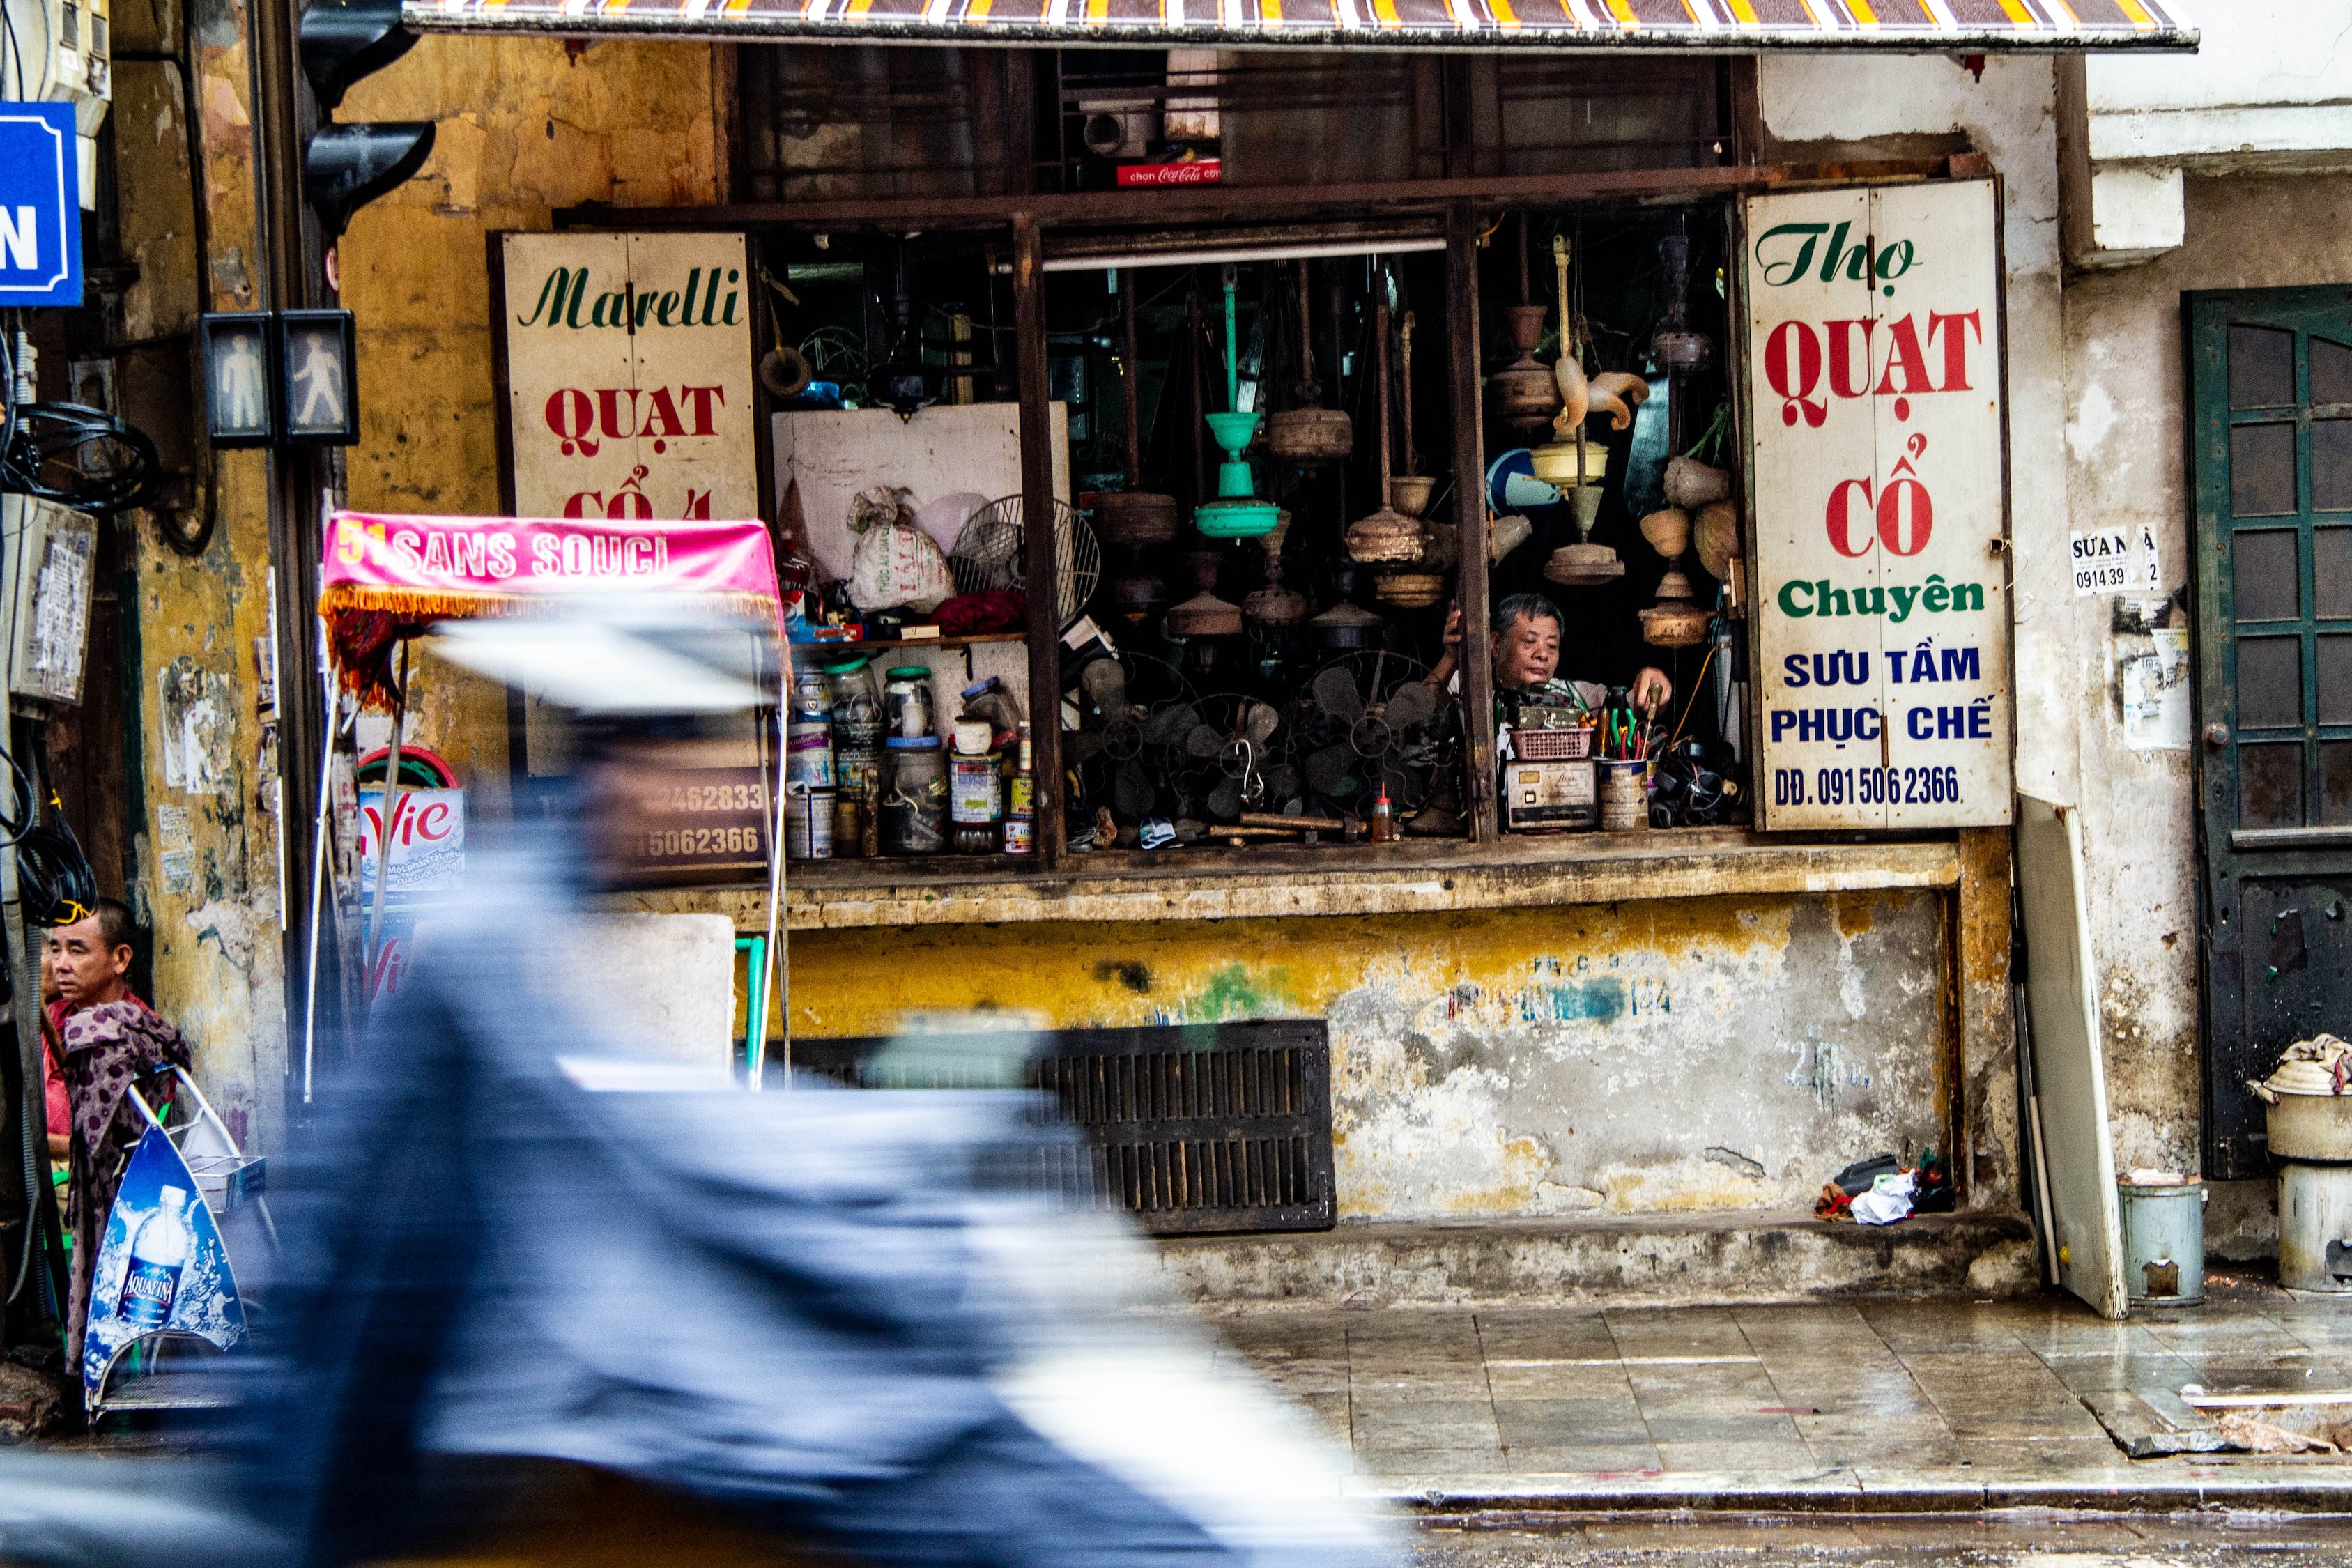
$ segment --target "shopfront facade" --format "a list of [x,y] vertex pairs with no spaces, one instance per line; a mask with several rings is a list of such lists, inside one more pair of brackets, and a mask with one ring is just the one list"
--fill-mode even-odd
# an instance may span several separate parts
[[[1454,831],[1372,844],[1285,834],[1151,848],[1083,845],[1087,816],[1060,796],[1095,787],[1056,723],[1036,735],[1040,832],[1034,858],[843,858],[791,867],[789,985],[765,1029],[775,1055],[803,1042],[886,1035],[911,1016],[996,1012],[1055,1031],[1309,1017],[1328,1028],[1337,1212],[1344,1225],[1598,1221],[1748,1226],[1801,1215],[1842,1166],[1883,1151],[1950,1155],[1963,1212],[2000,1217],[2025,1204],[2011,981],[2009,790],[2042,745],[2032,696],[2053,678],[2011,590],[2042,567],[2066,487],[2047,437],[2059,380],[2054,147],[2025,110],[2058,93],[2052,47],[2177,45],[2169,20],[2135,5],[2058,41],[2015,16],[1973,25],[1926,11],[1908,54],[1856,49],[1857,33],[1640,26],[1642,7],[1595,7],[1579,54],[1488,32],[1493,53],[1244,51],[1215,29],[1151,43],[1161,113],[1223,91],[1220,184],[1097,188],[1034,122],[1009,136],[1007,103],[1080,103],[1088,62],[1046,35],[935,48],[772,42],[679,21],[676,37],[516,37],[483,13],[436,11],[412,57],[354,91],[345,117],[434,119],[440,145],[418,179],[359,215],[338,253],[367,378],[346,500],[354,510],[482,515],[517,509],[535,479],[520,433],[550,396],[516,356],[515,237],[638,254],[701,236],[742,247],[741,377],[793,317],[761,273],[804,299],[835,268],[929,241],[980,279],[951,314],[1013,353],[974,355],[972,405],[1013,413],[1003,476],[971,491],[1077,499],[1116,460],[1115,399],[1086,398],[1050,367],[1082,286],[1114,302],[1121,267],[1162,282],[1191,268],[1212,312],[1220,268],[1382,267],[1418,319],[1419,457],[1460,543],[1443,589],[1466,619]],[[1681,451],[1723,405],[1741,544],[1730,573],[1738,689],[1717,704],[1706,647],[1654,657],[1740,750],[1745,803],[1708,824],[1624,832],[1514,833],[1499,793],[1486,624],[1502,579],[1486,568],[1489,508],[1444,500],[1515,442],[1484,407],[1509,303],[1544,300],[1552,232],[1595,254],[1633,234],[1647,258],[1670,228],[1706,237],[1704,296],[1720,387],[1675,435]],[[1809,225],[1787,202],[1854,203],[1860,226],[1796,269],[1895,291],[1839,316],[1866,356],[1910,320],[1874,203],[1972,197],[1989,221],[1963,242],[1985,298],[1917,313],[1916,364],[1865,363],[1853,426],[1821,365],[1820,425],[1764,364],[1776,324],[1754,288],[1756,215]],[[406,739],[446,760],[486,817],[531,770],[530,723],[496,688],[433,668]],[[680,498],[743,487],[772,521],[795,478],[813,494],[824,462],[763,391],[718,467],[677,479]],[[1064,689],[1062,627],[1033,619],[1023,638],[924,650],[939,688],[992,672],[1022,696]],[[1917,501],[1891,502],[1907,438],[1925,428],[1938,528],[1974,552],[1967,572],[1931,559],[1906,583],[1888,563],[1927,547]],[[2018,1289],[2037,1276],[2032,1243],[1996,1225],[1968,1233],[1941,1282]],[[641,909],[724,912],[746,933],[765,926],[765,893],[751,882],[645,892]],[[1874,687],[1838,693],[1839,731],[1769,672],[1822,657]],[[1935,641],[1891,620],[1932,568],[1972,631]],[[1830,783],[1813,744],[1871,744],[1879,781]],[[1760,534],[1800,511],[1834,562],[1817,569]],[[1888,677],[1926,649],[1949,700],[1912,703]],[[1444,604],[1387,616],[1419,640],[1397,656],[1432,664]],[[1202,499],[1198,454],[1144,454],[1187,505]],[[1784,444],[1814,430],[1867,447],[1852,472]],[[548,494],[656,493],[660,462]],[[1934,396],[1984,393],[1968,432],[1924,424]],[[1921,753],[1887,799],[1901,742],[1973,745],[1965,762]],[[1657,584],[1629,509],[1608,537]],[[1514,245],[1533,250],[1533,289],[1515,296]],[[1592,369],[1645,368],[1602,342]],[[911,439],[958,400],[898,421]],[[1880,606],[1829,630],[1832,603]],[[1889,412],[1910,385],[1923,423]]]

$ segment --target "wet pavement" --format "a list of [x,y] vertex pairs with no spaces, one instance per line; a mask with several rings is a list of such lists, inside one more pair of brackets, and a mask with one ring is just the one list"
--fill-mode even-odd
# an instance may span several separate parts
[[1448,1521],[1425,1527],[1416,1538],[1415,1561],[1424,1568],[1748,1568],[1758,1564],[1828,1564],[1842,1568],[1925,1568],[1949,1563],[1972,1568],[2239,1568],[2352,1561],[2352,1518],[2295,1519],[2235,1514],[2145,1519],[1988,1517],[1847,1521],[1785,1517],[1759,1520],[1617,1521],[1538,1529],[1509,1522],[1468,1528]]
[[1708,1497],[1761,1507],[1927,1507],[2074,1506],[2072,1498],[2158,1489],[2191,1507],[2224,1503],[2267,1487],[2305,1489],[2301,1509],[2342,1487],[2352,1512],[2352,1460],[2183,1451],[2221,1446],[2211,1421],[2181,1403],[2187,1384],[2218,1393],[2352,1390],[2352,1308],[2340,1299],[2296,1295],[2256,1279],[2217,1277],[2206,1305],[2106,1322],[2069,1296],[2005,1300],[1860,1300],[1780,1306],[1264,1311],[1223,1322],[1229,1346],[1306,1405],[1349,1451],[1362,1489],[1400,1497],[1512,1501],[1590,1495],[1665,1508]]

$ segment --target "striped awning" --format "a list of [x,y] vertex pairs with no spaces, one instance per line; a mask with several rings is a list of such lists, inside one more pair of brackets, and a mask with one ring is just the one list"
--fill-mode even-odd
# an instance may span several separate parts
[[1662,49],[1710,52],[1828,48],[1971,53],[2193,49],[2198,33],[2178,13],[2177,0],[406,0],[404,20],[415,28],[592,35],[800,37],[835,41],[1220,47]]

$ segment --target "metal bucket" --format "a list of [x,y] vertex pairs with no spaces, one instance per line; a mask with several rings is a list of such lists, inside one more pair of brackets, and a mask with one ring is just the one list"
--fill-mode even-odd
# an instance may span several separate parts
[[2204,1300],[2204,1260],[2203,1214],[2208,1194],[2201,1181],[2163,1184],[2118,1184],[2125,1255],[2125,1275],[2129,1300],[2134,1304],[2156,1307],[2197,1305]]
[[2279,1272],[2281,1284],[2291,1289],[2352,1295],[2352,1165],[2325,1165],[2284,1161],[2280,1169],[2279,1223]]

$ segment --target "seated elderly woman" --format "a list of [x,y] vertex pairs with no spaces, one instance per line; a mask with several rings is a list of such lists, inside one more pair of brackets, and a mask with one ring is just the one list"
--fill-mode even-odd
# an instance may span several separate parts
[[[1491,651],[1497,700],[1509,708],[1525,700],[1539,700],[1547,685],[1563,687],[1585,708],[1598,708],[1605,702],[1608,691],[1602,684],[1579,679],[1554,681],[1559,669],[1563,617],[1558,607],[1539,594],[1517,594],[1502,599],[1495,608]],[[1672,684],[1661,670],[1648,666],[1638,670],[1627,688],[1633,706],[1645,710],[1662,709],[1673,697]],[[1459,607],[1450,614],[1444,634],[1444,652],[1427,679],[1443,689],[1455,678],[1463,634]]]

